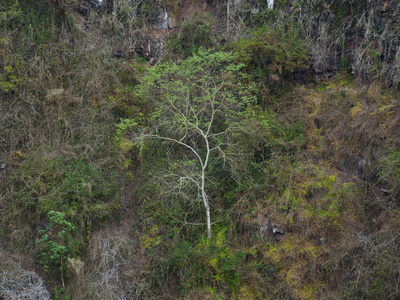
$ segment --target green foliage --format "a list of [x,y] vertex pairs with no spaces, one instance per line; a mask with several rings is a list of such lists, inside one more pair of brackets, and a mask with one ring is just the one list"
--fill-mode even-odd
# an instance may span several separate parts
[[5,1],[7,0],[3,1],[0,7],[0,18],[2,21],[0,24],[0,28],[4,30],[14,22],[16,22],[21,18],[22,14],[22,10],[18,1]]
[[[261,270],[273,272],[274,268],[264,265],[261,258],[258,257],[257,250],[253,249],[247,249],[238,247],[236,242],[231,242],[227,239],[228,231],[228,227],[219,227],[215,236],[210,240],[205,237],[197,242],[193,242],[183,239],[176,240],[166,248],[170,249],[165,259],[157,261],[148,268],[148,278],[152,283],[154,288],[164,290],[170,283],[169,278],[177,277],[180,291],[183,297],[196,288],[208,288],[214,290],[214,293],[227,296],[233,299],[237,299],[241,289],[247,284],[246,280],[252,272]],[[152,253],[155,253],[155,249],[163,248],[164,242],[153,245]]]
[[[237,57],[233,54],[220,52],[212,53],[202,50],[180,64],[161,64],[152,69],[150,75],[142,77],[142,83],[139,87],[139,94],[144,98],[150,100],[156,109],[150,118],[150,122],[164,122],[171,119],[175,126],[185,128],[186,124],[185,117],[188,122],[192,121],[204,131],[210,124],[209,115],[214,108],[217,114],[214,120],[213,131],[224,130],[237,115],[237,113],[253,101],[254,86],[248,82],[246,74],[241,72],[244,64],[232,62]],[[187,116],[178,114],[178,110],[186,108],[190,109]]]
[[[306,41],[302,39],[297,28],[294,24],[288,24],[288,32],[282,32],[279,30],[270,30],[267,28],[262,28],[254,32],[253,37],[239,40],[238,42],[231,42],[226,47],[227,50],[238,52],[238,61],[242,63],[246,64],[249,73],[256,78],[261,78],[269,77],[273,81],[277,81],[280,77],[291,74],[294,70],[307,67],[306,63],[308,59]],[[274,79],[274,75],[279,75],[278,79]]]
[[[116,200],[117,192],[113,185],[114,174],[107,173],[111,170],[101,169],[95,169],[92,164],[82,159],[66,161],[59,157],[50,160],[40,159],[32,161],[26,160],[14,175],[18,187],[23,189],[27,184],[31,187],[30,191],[21,195],[16,190],[16,194],[20,196],[19,204],[28,207],[33,204],[39,214],[47,213],[51,210],[59,210],[69,215],[74,216],[89,213],[92,206],[98,205],[109,201]],[[95,215],[101,218],[102,214],[100,209]]]
[[[14,187],[14,192],[9,196],[16,200],[1,209],[2,217],[1,222],[9,228],[30,227],[42,226],[46,227],[49,222],[48,229],[40,231],[40,237],[36,243],[40,248],[41,255],[40,260],[44,267],[51,272],[64,272],[67,257],[75,257],[82,253],[84,245],[90,240],[92,228],[107,219],[119,217],[120,205],[118,182],[120,176],[112,166],[99,168],[89,162],[82,159],[68,160],[58,157],[51,159],[45,159],[41,157],[34,160],[26,159],[13,173],[10,181]],[[31,241],[37,236],[33,234],[18,242],[23,252],[33,246]],[[2,238],[10,239],[10,233],[2,231]]]
[[10,92],[15,91],[23,85],[25,80],[20,74],[23,72],[25,64],[23,60],[17,58],[7,54],[5,49],[0,49],[0,60],[1,58],[0,67],[0,83],[0,91],[5,92]]
[[[0,19],[3,19],[0,23],[0,29],[2,29],[2,34],[8,34],[10,32],[18,38],[19,43],[25,43],[24,39],[28,38],[35,42],[42,43],[51,37],[51,15],[48,2],[44,0],[33,1],[25,0],[16,1],[14,0],[4,0],[0,5]],[[60,14],[54,17],[57,21],[61,21]]]
[[240,250],[233,249],[226,244],[226,228],[218,232],[215,239],[207,245],[204,241],[199,244],[198,250],[204,253],[205,262],[209,264],[208,266],[209,276],[215,279],[217,286],[221,286],[227,288],[227,294],[234,295],[238,293],[244,275],[243,270],[245,259],[248,254]]
[[[188,189],[179,179],[188,170],[199,170],[199,164],[195,157],[183,147],[155,139],[141,140],[142,169],[146,172],[146,188],[140,188],[142,221],[145,226],[142,243],[148,256],[154,259],[148,267],[148,279],[159,292],[163,293],[168,285],[174,285],[170,278],[179,278],[179,288],[184,295],[196,287],[213,289],[217,293],[234,298],[247,289],[246,282],[248,274],[269,268],[257,257],[255,250],[250,251],[237,246],[234,233],[236,224],[227,222],[232,216],[225,216],[239,200],[241,193],[257,190],[262,191],[277,177],[271,174],[283,166],[275,162],[281,156],[295,155],[303,142],[303,124],[299,122],[278,121],[276,113],[264,111],[256,105],[253,97],[254,89],[247,75],[240,72],[245,64],[235,63],[239,54],[200,52],[179,64],[160,64],[154,67],[138,88],[140,95],[152,104],[154,112],[137,120],[122,121],[119,127],[128,134],[130,125],[134,123],[135,129],[131,135],[132,141],[142,134],[168,135],[180,141],[186,141],[198,148],[201,156],[206,147],[202,139],[193,134],[196,125],[206,132],[212,110],[211,100],[226,99],[211,132],[223,132],[228,128],[229,135],[220,134],[212,143],[220,143],[221,152],[209,155],[210,165],[206,173],[209,178],[206,182],[209,199],[213,200],[212,214],[216,220],[222,220],[214,238],[207,242],[202,227],[192,225],[202,220],[198,200],[197,188]],[[172,174],[170,182],[165,179]],[[213,92],[219,88],[218,93]]]
[[347,73],[351,71],[351,67],[349,63],[349,59],[345,56],[344,55],[341,57],[340,66],[340,70],[343,72],[347,72]]
[[356,200],[361,194],[360,187],[354,183],[346,183],[340,184],[336,183],[336,177],[332,175],[327,176],[326,174],[320,173],[318,181],[311,182],[307,187],[308,191],[307,190],[308,198],[311,193],[314,197],[318,197],[321,199],[312,204],[308,204],[308,208],[313,215],[319,220],[327,222],[326,227],[328,224],[342,224],[347,221],[346,218],[354,218],[358,212],[354,211]]
[[387,185],[386,189],[387,189],[397,197],[400,193],[400,151],[393,149],[388,149],[386,155],[381,158],[380,161],[382,167],[382,171],[380,173],[380,180]]
[[135,120],[131,119],[124,119],[120,118],[120,123],[116,124],[117,129],[116,130],[115,138],[114,138],[117,145],[123,152],[126,152],[132,149],[134,145],[132,142],[125,138],[126,132],[130,131],[128,130],[133,130],[138,124]]
[[60,300],[62,299],[67,300],[71,300],[71,297],[67,295],[65,295],[65,289],[63,288],[58,289],[60,290],[54,289],[54,300]]
[[117,128],[116,133],[117,138],[121,137],[128,129],[133,129],[134,127],[138,125],[138,123],[133,120],[129,119],[121,119],[121,122],[116,125]]
[[[374,209],[373,200],[359,197],[363,192],[357,183],[342,183],[344,176],[336,178],[328,166],[318,166],[314,174],[303,174],[298,166],[321,160],[317,152],[308,152],[307,135],[314,119],[331,116],[331,121],[321,120],[320,138],[329,138],[329,147],[336,153],[346,152],[333,136],[341,130],[329,129],[342,119],[334,114],[336,109],[347,113],[354,101],[344,101],[346,95],[355,92],[346,77],[339,84],[344,86],[320,104],[327,91],[319,88],[318,98],[302,99],[302,88],[292,92],[284,79],[290,78],[293,71],[307,68],[310,45],[303,37],[323,39],[316,30],[325,21],[329,31],[339,32],[342,18],[360,7],[361,0],[349,1],[277,1],[275,10],[261,10],[254,15],[249,6],[264,1],[234,1],[230,30],[221,43],[233,32],[239,40],[225,44],[224,53],[202,50],[214,47],[213,32],[215,21],[209,17],[186,19],[177,34],[171,32],[167,46],[170,56],[185,59],[177,63],[159,63],[147,73],[144,58],[131,61],[125,57],[114,59],[113,52],[116,46],[128,52],[133,37],[158,5],[165,5],[173,15],[178,3],[172,0],[114,0],[113,13],[91,13],[90,26],[86,31],[62,27],[66,1],[2,0],[0,4],[0,111],[6,111],[2,120],[1,158],[7,163],[6,170],[0,170],[0,230],[2,246],[29,253],[34,251],[49,276],[65,275],[66,258],[80,256],[87,263],[84,276],[90,273],[102,283],[119,276],[112,285],[103,284],[104,290],[122,286],[124,291],[131,290],[125,281],[132,279],[130,262],[120,259],[125,251],[137,255],[135,243],[108,252],[96,247],[90,235],[121,216],[120,195],[128,180],[135,179],[129,187],[128,200],[134,192],[134,228],[124,228],[141,241],[142,251],[147,257],[143,277],[134,278],[139,297],[146,299],[184,297],[191,299],[217,298],[222,299],[315,298],[334,297],[331,281],[348,292],[347,298],[390,297],[399,272],[391,262],[398,262],[398,248],[392,232],[398,232],[399,209]],[[204,211],[196,182],[199,178],[200,160],[205,157],[207,144],[199,132],[205,132],[209,127],[212,133],[209,141],[214,150],[209,153],[205,184],[213,218],[213,239],[207,239],[204,230]],[[385,33],[388,44],[376,45],[372,38],[361,49],[370,72],[382,72],[382,48],[393,56],[398,34],[393,34],[393,46]],[[399,190],[399,152],[391,149],[382,160],[382,181],[389,181],[392,194]],[[266,217],[285,228],[286,234],[279,242],[267,234],[260,237],[260,230]],[[164,140],[137,138],[140,134],[173,138],[197,150],[198,157],[187,147]],[[88,245],[104,264],[124,266],[107,270],[89,256]],[[67,285],[67,291],[81,288],[78,271]],[[255,30],[251,36],[242,23],[233,24],[234,20],[249,21]],[[396,120],[397,106],[393,101],[387,121]],[[54,298],[67,298],[64,289],[55,289]],[[348,71],[349,61],[342,59],[341,70]],[[339,282],[343,274],[347,274],[346,287]],[[379,128],[389,131],[371,114]],[[215,7],[228,1],[212,1]],[[215,119],[210,121],[211,112],[216,109]],[[333,109],[319,113],[326,105]],[[359,31],[376,34],[375,29]],[[216,19],[226,17],[223,11]]]
[[213,45],[213,41],[210,34],[212,21],[209,17],[208,19],[204,20],[199,19],[197,20],[191,20],[187,21],[181,25],[181,31],[179,34],[173,33],[169,36],[167,43],[167,47],[168,51],[172,54],[181,56],[185,58],[190,56],[198,51],[202,48],[208,49]]
[[[200,49],[198,53],[178,64],[163,63],[153,68],[148,75],[142,78],[142,83],[138,88],[139,95],[151,103],[155,110],[148,116],[143,118],[143,123],[136,127],[132,139],[140,146],[144,169],[150,169],[153,176],[151,181],[159,184],[155,189],[167,189],[172,191],[170,197],[175,200],[181,198],[189,199],[196,204],[200,199],[204,202],[206,189],[208,199],[212,199],[227,178],[249,176],[246,170],[246,158],[254,153],[240,148],[239,143],[230,141],[240,132],[250,137],[268,127],[267,120],[255,117],[250,106],[254,101],[254,85],[248,82],[248,76],[242,72],[243,64],[233,62],[238,57],[230,53],[221,52],[211,53]],[[127,129],[127,121],[123,121],[119,126]],[[268,135],[268,129],[263,133],[259,137]],[[229,170],[230,164],[235,166]],[[252,120],[246,124],[246,120]]]
[[63,274],[65,273],[67,260],[73,253],[73,247],[77,244],[73,240],[72,236],[76,230],[72,223],[66,220],[64,214],[58,211],[48,211],[48,230],[40,230],[41,238],[37,239],[35,244],[39,246],[40,256],[40,262],[46,272],[53,273],[55,272]]

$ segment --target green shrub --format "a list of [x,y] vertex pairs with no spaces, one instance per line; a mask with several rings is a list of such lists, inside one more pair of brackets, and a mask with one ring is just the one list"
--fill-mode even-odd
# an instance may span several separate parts
[[380,180],[385,184],[385,188],[392,193],[396,197],[400,195],[400,152],[393,149],[388,149],[387,154],[380,159],[381,167],[382,165],[382,170],[380,174]]
[[[120,178],[118,173],[114,173],[112,166],[99,168],[89,162],[82,159],[67,160],[60,157],[49,159],[40,157],[33,160],[26,159],[11,175],[10,182],[13,186],[14,190],[9,196],[13,201],[1,209],[2,218],[0,220],[9,230],[2,232],[2,238],[13,243],[18,242],[20,249],[26,251],[32,247],[32,239],[38,238],[35,233],[37,226],[42,230],[38,232],[40,236],[36,244],[40,248],[41,256],[40,260],[44,267],[52,272],[64,272],[66,259],[71,256],[75,257],[81,254],[84,246],[90,239],[93,227],[105,220],[120,217],[120,203],[118,182]],[[23,239],[15,241],[13,235],[14,230],[24,232]]]
[[[205,237],[196,242],[183,239],[176,240],[165,245],[165,241],[154,246],[158,251],[153,250],[150,257],[154,257],[154,253],[161,254],[159,250],[167,246],[168,251],[163,259],[155,259],[149,267],[147,274],[148,280],[152,283],[155,290],[165,290],[171,283],[171,279],[176,278],[178,281],[173,284],[177,286],[183,297],[195,289],[200,288],[213,289],[214,293],[226,296],[235,299],[246,282],[252,272],[264,271],[273,269],[263,264],[262,259],[258,258],[256,249],[248,249],[237,247],[237,241],[229,241],[228,236],[228,227],[219,227],[215,236],[210,240]],[[257,292],[262,294],[261,289]],[[251,283],[256,286],[256,283]]]
[[[301,38],[298,30],[294,24],[288,24],[288,29],[286,33],[279,30],[272,30],[265,28],[261,28],[254,32],[253,37],[242,39],[236,42],[229,43],[225,48],[226,50],[238,52],[239,56],[238,61],[247,64],[248,72],[252,73],[255,79],[259,78],[261,79],[266,77],[273,82],[278,81],[280,77],[289,76],[295,69],[307,68],[308,54],[305,40]],[[279,76],[275,80],[275,76]]]
[[199,20],[193,20],[187,21],[182,24],[182,28],[179,34],[175,33],[171,33],[168,39],[167,44],[167,48],[170,54],[178,55],[186,58],[190,56],[201,48],[207,49],[213,45],[213,41],[211,35],[211,20],[206,20],[206,21],[198,19]]
[[37,239],[35,244],[39,246],[40,256],[40,263],[42,264],[45,271],[51,273],[59,273],[63,276],[65,272],[67,260],[74,253],[73,248],[76,243],[73,240],[72,236],[76,230],[72,223],[66,220],[63,213],[56,211],[50,211],[48,214],[48,229],[39,231],[41,238]]

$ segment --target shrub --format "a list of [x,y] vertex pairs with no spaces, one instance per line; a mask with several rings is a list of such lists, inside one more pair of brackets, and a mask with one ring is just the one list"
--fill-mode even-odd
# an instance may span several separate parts
[[400,196],[400,152],[393,149],[388,149],[387,154],[380,159],[381,167],[382,165],[382,170],[380,174],[380,179],[383,184],[383,188],[389,192],[393,193],[394,197]]
[[170,54],[178,55],[186,58],[196,52],[201,48],[207,49],[213,45],[213,41],[211,37],[211,20],[202,20],[198,19],[196,20],[191,20],[187,21],[181,25],[181,29],[180,33],[171,33],[168,39],[167,44],[167,49]]
[[63,277],[66,270],[66,264],[68,259],[74,251],[72,249],[76,243],[73,242],[72,236],[76,230],[72,223],[66,220],[63,213],[56,211],[50,211],[48,214],[48,230],[40,230],[41,238],[37,239],[35,243],[39,246],[40,256],[40,262],[46,272],[59,274]]
[[264,28],[255,31],[251,38],[245,38],[238,41],[229,43],[224,49],[238,52],[239,56],[238,61],[246,64],[249,72],[256,78],[261,78],[273,79],[274,75],[279,75],[278,79],[285,76],[288,77],[295,70],[307,67],[307,63],[308,57],[307,52],[306,41],[300,37],[296,26],[287,25],[290,29],[286,32],[282,32],[275,30],[271,30]]

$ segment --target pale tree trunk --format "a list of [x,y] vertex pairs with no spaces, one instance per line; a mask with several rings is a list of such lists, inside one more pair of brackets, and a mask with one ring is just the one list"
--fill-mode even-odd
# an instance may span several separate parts
[[211,226],[210,211],[209,203],[205,189],[205,172],[208,164],[210,152],[211,152],[209,143],[209,139],[208,135],[212,124],[214,115],[214,110],[213,112],[213,116],[206,134],[205,134],[200,129],[200,132],[204,139],[206,144],[207,153],[204,162],[202,163],[201,186],[201,191],[204,204],[206,210],[207,228],[208,235],[208,239],[211,239],[212,234],[211,230]]
[[211,227],[210,210],[209,203],[205,189],[205,172],[208,162],[209,152],[210,154],[209,144],[207,139],[204,135],[204,137],[206,141],[207,149],[207,153],[205,162],[203,164],[202,168],[201,181],[202,179],[201,186],[201,190],[203,201],[206,211],[207,226],[208,238],[211,239]]
[[[170,101],[171,105],[183,120],[184,124],[186,124],[186,128],[192,128],[198,136],[203,138],[206,148],[205,157],[202,157],[201,153],[198,148],[192,146],[185,142],[185,138],[190,135],[188,131],[179,139],[163,136],[151,134],[141,136],[141,139],[146,138],[155,138],[175,143],[183,146],[189,149],[193,153],[200,165],[200,176],[180,177],[183,178],[188,179],[195,184],[201,194],[201,196],[206,212],[206,217],[207,233],[208,239],[212,238],[210,205],[206,190],[206,172],[210,158],[211,151],[221,151],[221,143],[217,142],[214,146],[212,142],[216,136],[220,136],[226,133],[227,129],[221,132],[213,133],[212,130],[216,116],[220,108],[224,103],[224,101],[217,102],[216,97],[217,93],[224,85],[216,86],[212,92],[212,100],[210,100],[211,106],[211,116],[206,128],[202,129],[199,124],[199,119],[195,113],[192,121],[185,113],[176,108],[174,104]],[[188,111],[196,111],[190,104]]]
[[[220,147],[210,149],[209,140],[209,129],[206,134],[199,128],[197,126],[197,129],[205,141],[207,150],[206,156],[203,160],[197,151],[189,145],[185,143],[180,140],[175,139],[161,136],[157,135],[146,135],[142,138],[154,138],[168,141],[176,143],[185,147],[191,150],[194,154],[200,163],[201,167],[201,171],[200,178],[201,182],[196,182],[195,178],[191,178],[191,181],[194,182],[200,191],[203,202],[206,212],[207,228],[208,238],[211,239],[212,235],[211,226],[211,222],[209,201],[207,196],[205,184],[206,174],[206,169],[208,165],[210,153]],[[212,123],[210,121],[210,126]]]
[[206,195],[203,191],[202,194],[204,205],[206,210],[207,228],[208,235],[208,239],[211,239],[212,236],[211,225],[210,210],[208,200]]

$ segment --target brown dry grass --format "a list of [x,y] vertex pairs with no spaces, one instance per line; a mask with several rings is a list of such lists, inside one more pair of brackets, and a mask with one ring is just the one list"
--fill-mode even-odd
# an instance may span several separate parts
[[69,290],[74,299],[124,299],[127,297],[130,299],[143,299],[149,292],[147,284],[144,280],[143,275],[143,259],[138,251],[139,246],[135,241],[124,235],[119,235],[107,230],[105,231],[100,231],[93,236],[89,245],[87,258],[85,262],[74,260],[69,260],[69,271],[72,276],[72,282],[69,283]]

